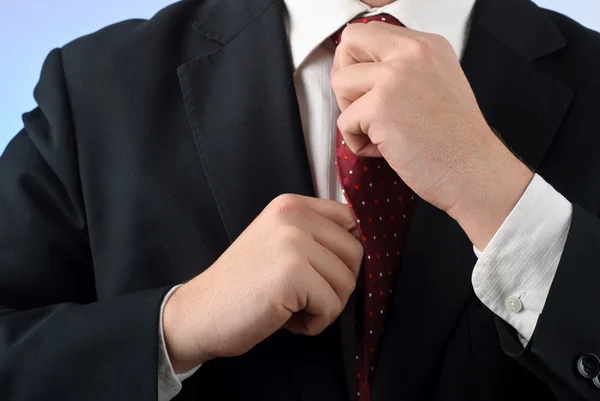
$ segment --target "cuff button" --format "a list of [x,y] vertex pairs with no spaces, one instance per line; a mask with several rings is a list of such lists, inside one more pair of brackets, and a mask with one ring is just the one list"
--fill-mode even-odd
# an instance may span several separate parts
[[581,376],[587,379],[592,379],[596,378],[600,373],[600,359],[594,354],[590,353],[580,357],[577,363],[577,368]]
[[513,296],[511,296],[505,299],[505,307],[509,312],[514,313],[519,313],[523,308],[523,304],[521,300],[517,297]]

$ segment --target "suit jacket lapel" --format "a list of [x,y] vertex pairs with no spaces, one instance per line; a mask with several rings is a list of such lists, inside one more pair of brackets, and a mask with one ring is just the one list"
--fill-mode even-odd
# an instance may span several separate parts
[[231,0],[203,6],[194,28],[212,41],[217,42],[216,50],[182,65],[178,71],[189,120],[200,157],[231,242],[237,237],[271,200],[283,193],[314,194],[300,120],[293,79],[293,74],[280,2],[265,0],[239,2]]
[[[531,3],[517,0],[480,0],[475,8],[471,30],[463,61],[463,67],[484,114],[491,126],[498,130],[506,144],[530,167],[535,168],[541,160],[565,116],[573,95],[570,89],[535,68],[535,60],[558,50],[564,46],[565,41],[551,21]],[[416,210],[396,287],[388,329],[383,342],[375,377],[373,399],[377,401],[401,399],[405,401],[415,400],[435,362],[450,336],[470,297],[474,296],[470,278],[476,259],[470,242],[458,224],[444,213],[421,200]]]

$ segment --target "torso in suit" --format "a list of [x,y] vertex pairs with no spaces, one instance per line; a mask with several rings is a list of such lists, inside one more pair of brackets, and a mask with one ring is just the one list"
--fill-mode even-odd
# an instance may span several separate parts
[[[49,54],[35,95],[40,107],[24,116],[25,129],[13,140],[0,160],[0,392],[2,400],[155,400],[159,307],[167,290],[207,269],[271,200],[281,193],[314,195],[295,93],[281,0],[189,0],[174,4],[149,21],[126,21],[74,42]],[[477,3],[462,64],[485,116],[513,151],[575,205],[571,231],[545,310],[527,350],[521,348],[515,333],[478,302],[469,279],[476,259],[470,241],[451,217],[422,201],[418,204],[394,293],[392,309],[373,385],[373,401],[600,400],[600,390],[576,373],[575,363],[580,355],[593,351],[600,334],[598,304],[600,224],[595,217],[600,213],[598,110],[600,106],[600,37],[563,16],[538,8],[527,0],[481,0]],[[280,331],[241,357],[208,361],[185,385],[176,400],[246,401],[255,400],[339,401],[353,399],[353,374],[347,367],[352,356],[339,321],[317,337],[304,337]]]

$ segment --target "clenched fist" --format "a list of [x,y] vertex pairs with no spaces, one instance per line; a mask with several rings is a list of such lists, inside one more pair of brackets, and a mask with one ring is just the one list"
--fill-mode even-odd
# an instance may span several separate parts
[[163,324],[168,352],[176,372],[185,371],[212,358],[236,356],[246,352],[282,327],[299,334],[312,335],[320,333],[335,320],[342,311],[355,287],[363,255],[354,219],[347,205],[336,202],[284,194],[273,201],[210,268],[175,291],[165,306]]
[[341,110],[338,126],[348,145],[358,156],[383,157],[405,182],[421,197],[435,206],[447,212],[460,223],[477,247],[483,249],[513,208],[533,177],[533,173],[510,152],[487,124],[451,45],[441,36],[419,32],[380,22],[373,22],[366,24],[354,24],[346,27],[336,52],[332,73],[332,86]]

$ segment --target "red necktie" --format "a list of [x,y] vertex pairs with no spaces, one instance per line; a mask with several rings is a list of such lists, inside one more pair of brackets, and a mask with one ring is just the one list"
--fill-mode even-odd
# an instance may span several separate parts
[[[336,150],[336,162],[339,180],[349,206],[357,222],[365,252],[364,269],[357,285],[365,291],[357,291],[362,297],[363,308],[359,308],[359,315],[357,321],[356,350],[358,389],[358,401],[370,401],[370,388],[384,325],[389,298],[393,290],[394,275],[399,263],[415,202],[416,196],[400,178],[384,159],[357,157],[347,146],[337,129]],[[398,20],[385,14],[355,19],[349,23],[367,23],[371,21],[382,21],[396,25],[403,26]],[[332,37],[336,45],[340,42],[343,28]]]

